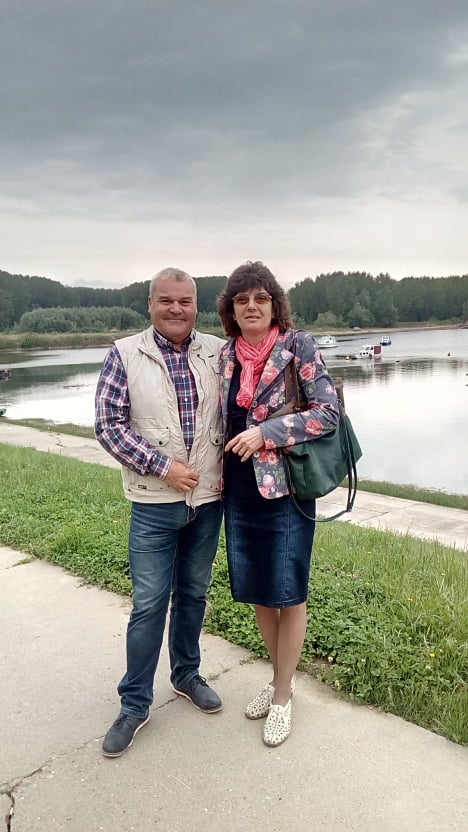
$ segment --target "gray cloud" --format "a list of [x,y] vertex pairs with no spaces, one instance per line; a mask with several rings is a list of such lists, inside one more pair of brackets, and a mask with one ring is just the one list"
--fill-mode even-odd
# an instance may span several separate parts
[[157,2],[42,0],[38,2],[6,2],[0,37],[1,151],[4,164],[0,173],[0,207],[8,216],[10,225],[58,219],[64,222],[139,223],[142,233],[147,224],[179,223],[221,234],[233,222],[243,240],[245,225],[292,223],[308,218],[311,226],[323,215],[330,225],[346,203],[349,223],[357,201],[390,200],[396,205],[447,199],[465,206],[468,183],[466,159],[468,80],[468,8],[465,0],[436,3],[431,0],[387,3],[380,0],[330,0],[326,2],[263,0],[225,4],[216,0]]

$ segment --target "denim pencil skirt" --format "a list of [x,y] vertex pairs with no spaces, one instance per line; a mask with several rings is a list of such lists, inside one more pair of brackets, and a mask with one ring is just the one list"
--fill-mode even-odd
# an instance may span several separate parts
[[[310,564],[315,525],[314,521],[306,519],[297,509],[289,496],[272,499],[263,498],[258,490],[251,460],[241,463],[233,454],[226,469],[225,516],[226,544],[231,590],[234,600],[273,608],[282,608],[303,603],[307,599]],[[315,513],[315,500],[300,502],[302,509],[312,517]]]

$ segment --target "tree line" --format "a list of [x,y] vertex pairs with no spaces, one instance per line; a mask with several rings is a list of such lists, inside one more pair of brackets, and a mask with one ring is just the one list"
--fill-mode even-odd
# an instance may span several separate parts
[[116,330],[138,329],[146,326],[146,318],[133,309],[119,306],[105,307],[98,307],[94,306],[85,308],[81,307],[58,307],[42,308],[23,313],[18,324],[15,328],[17,332],[52,333],[79,332],[105,332]]
[[[288,295],[296,324],[330,328],[365,326],[391,327],[401,323],[422,323],[430,320],[460,322],[468,319],[468,275],[443,277],[407,277],[397,281],[384,273],[375,277],[365,272],[333,272],[298,281],[289,291]],[[133,283],[121,289],[70,287],[45,277],[17,275],[0,270],[0,331],[85,331],[80,327],[91,327],[86,331],[137,328],[148,321],[147,304],[149,281]],[[226,276],[214,275],[196,278],[200,319],[206,325],[216,326],[219,322],[216,312],[216,298],[226,285]]]
[[308,278],[297,283],[289,292],[290,304],[297,320],[299,315],[305,323],[314,323],[320,327],[365,326],[391,327],[401,323],[422,323],[430,320],[458,322],[468,319],[468,275],[444,277],[407,277],[397,281],[386,274],[380,274],[376,277],[364,272],[336,272],[320,275],[314,280]]
[[[94,321],[97,328],[87,331],[101,331],[99,321],[109,321],[108,313],[99,310],[123,308],[137,314],[137,318],[128,316],[114,326],[109,323],[109,328],[132,328],[148,322],[147,304],[148,300],[149,281],[137,282],[121,289],[109,289],[85,287],[70,287],[45,277],[19,275],[0,270],[0,331],[13,330],[24,332],[29,325],[34,327],[33,331],[80,331],[73,328],[80,318],[72,315],[71,309],[92,310],[88,318],[82,316],[81,321]],[[215,321],[214,325],[220,325],[216,310],[216,296],[225,288],[226,276],[208,276],[203,278],[196,278],[199,312],[208,315],[207,322]],[[72,329],[63,329],[65,319]],[[112,314],[114,321],[119,317],[115,310]],[[43,328],[46,324],[56,328],[47,330]],[[60,310],[68,312],[65,318]],[[29,312],[35,314],[31,319]]]

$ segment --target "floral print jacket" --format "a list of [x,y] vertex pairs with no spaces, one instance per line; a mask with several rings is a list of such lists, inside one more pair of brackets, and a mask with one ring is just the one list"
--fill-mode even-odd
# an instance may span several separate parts
[[[281,497],[289,494],[281,449],[294,444],[313,440],[334,429],[338,423],[338,411],[337,396],[332,380],[326,371],[318,345],[311,335],[303,331],[288,330],[279,335],[264,368],[247,415],[247,428],[260,425],[266,446],[253,454],[253,462],[258,488],[261,495],[268,499]],[[274,413],[286,404],[284,370],[294,355],[300,384],[308,403],[308,410],[274,418]],[[235,353],[235,339],[231,339],[221,348],[220,357],[222,411],[225,437],[227,433],[228,418],[227,407],[229,390],[236,358]]]

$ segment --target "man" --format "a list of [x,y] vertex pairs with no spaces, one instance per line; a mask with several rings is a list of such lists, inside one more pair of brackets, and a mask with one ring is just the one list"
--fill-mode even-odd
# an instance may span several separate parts
[[190,700],[197,709],[209,714],[222,709],[221,700],[199,674],[200,655],[199,640],[205,609],[205,596],[216,551],[222,515],[221,490],[222,429],[218,385],[218,353],[223,340],[193,330],[197,313],[195,281],[183,271],[168,267],[151,279],[148,304],[152,325],[144,332],[116,341],[105,358],[97,386],[95,434],[102,446],[122,464],[124,494],[132,502],[129,541],[129,561],[134,593],[127,633],[127,669],[118,687],[121,703],[121,713],[104,737],[103,755],[115,758],[125,752],[140,729],[149,722],[149,710],[153,700],[153,684],[161,646],[169,600],[172,592],[169,631],[169,650],[173,691]]

